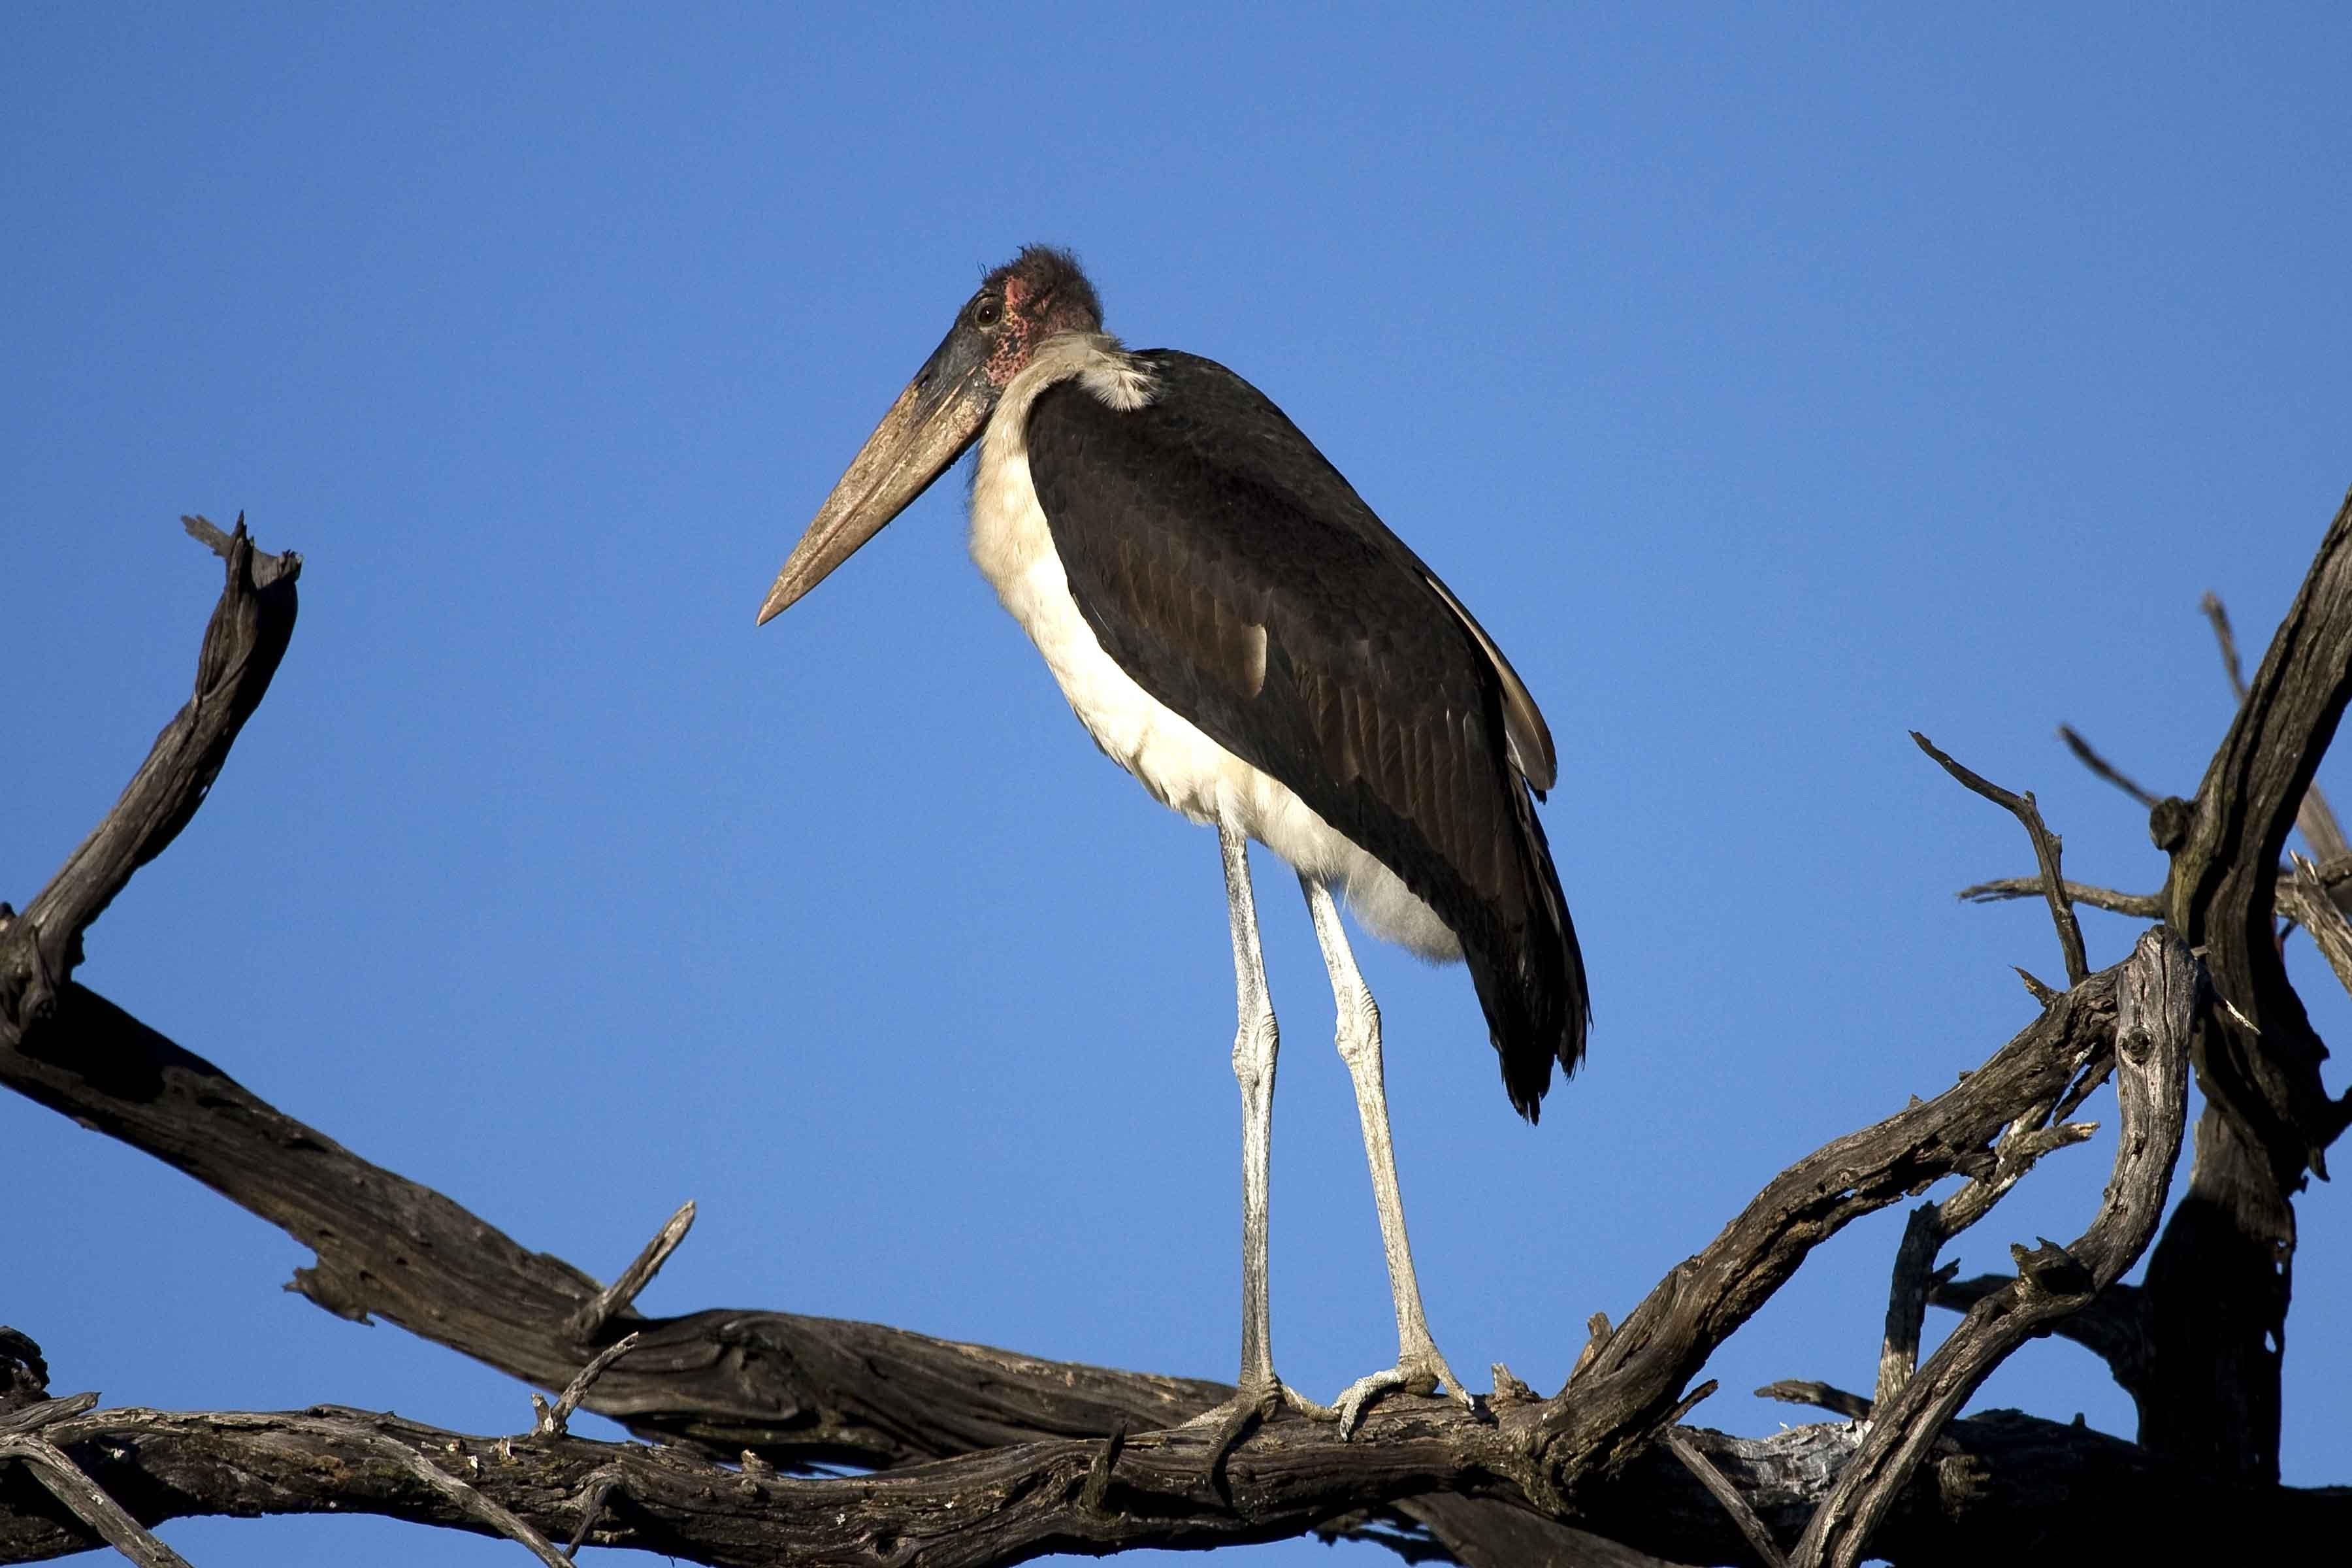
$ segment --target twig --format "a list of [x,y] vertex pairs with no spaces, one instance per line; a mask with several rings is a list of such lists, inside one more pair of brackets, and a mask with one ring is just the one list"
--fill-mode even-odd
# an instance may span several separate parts
[[[2137,918],[2163,919],[2166,911],[2160,894],[2136,894],[2069,880],[2063,884],[2065,896],[2071,902]],[[1985,903],[2046,896],[2046,883],[2038,877],[2000,879],[1963,888],[1954,896],[1964,901]]]
[[568,1433],[568,1421],[597,1378],[613,1363],[636,1348],[642,1335],[633,1331],[594,1356],[566,1386],[551,1410],[536,1394],[532,1398],[536,1415],[534,1435],[539,1436],[563,1436]]
[[[145,1568],[191,1568],[185,1560],[136,1521],[64,1452],[28,1428],[0,1436],[0,1461],[20,1460],[49,1493],[125,1557]],[[73,1405],[84,1395],[50,1403],[57,1405]],[[53,1411],[42,1424],[63,1418]]]
[[2242,704],[2248,694],[2248,686],[2243,677],[2239,655],[2230,620],[2224,604],[2216,594],[2209,591],[2200,597],[2200,607],[2210,624],[2216,637],[2222,663],[2237,700]]
[[1825,1410],[1855,1421],[1868,1419],[1874,1407],[1872,1399],[1822,1382],[1811,1380],[1780,1380],[1755,1390],[1756,1396]]
[[677,1209],[623,1273],[571,1317],[565,1327],[571,1338],[579,1342],[591,1342],[598,1337],[614,1315],[625,1310],[647,1285],[692,1227],[698,1209],[694,1200],[688,1200]]
[[525,1546],[551,1568],[572,1568],[571,1559],[553,1546],[549,1539],[508,1509],[488,1498],[473,1487],[447,1474],[421,1453],[387,1436],[379,1441],[383,1451],[395,1455],[420,1479],[500,1534]]
[[2081,984],[2090,973],[2079,923],[2074,912],[2060,867],[2061,843],[2043,823],[2031,791],[2021,795],[1990,783],[1940,751],[1923,734],[1916,731],[1910,732],[1916,743],[1966,788],[2011,811],[2028,830],[2042,870],[2042,884],[2065,959],[2070,986]]
[[2120,772],[2097,752],[2081,734],[2070,726],[2062,724],[2057,732],[2075,758],[2097,776],[2126,793],[2144,808],[2152,809],[2159,798]]
[[611,1493],[621,1483],[621,1472],[615,1465],[605,1465],[591,1474],[582,1505],[580,1521],[563,1552],[566,1558],[574,1558],[602,1515]]
[[1664,1445],[1724,1509],[1768,1568],[1786,1568],[1787,1558],[1742,1494],[1678,1430],[1669,1429],[1664,1436]]

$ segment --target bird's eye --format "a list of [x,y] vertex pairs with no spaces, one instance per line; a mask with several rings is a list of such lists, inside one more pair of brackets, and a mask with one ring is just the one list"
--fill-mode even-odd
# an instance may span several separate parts
[[993,297],[981,299],[972,310],[972,320],[977,326],[984,330],[992,329],[997,325],[1002,318],[1003,309],[1001,302]]

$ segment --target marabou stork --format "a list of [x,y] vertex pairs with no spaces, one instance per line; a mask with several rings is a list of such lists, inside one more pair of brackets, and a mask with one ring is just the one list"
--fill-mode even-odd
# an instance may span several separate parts
[[1354,963],[1333,899],[1339,888],[1363,927],[1431,959],[1467,961],[1513,1107],[1533,1122],[1557,1062],[1572,1072],[1583,1052],[1590,1011],[1579,945],[1531,797],[1554,783],[1555,748],[1536,703],[1492,637],[1272,401],[1224,366],[1174,350],[1130,351],[1104,331],[1097,293],[1067,252],[1033,246],[987,277],[851,464],[794,548],[758,615],[763,624],[800,599],[979,443],[970,498],[970,553],[1041,652],[1078,718],[1100,748],[1164,804],[1218,831],[1231,923],[1240,1020],[1232,1055],[1244,1107],[1244,1295],[1240,1394],[1218,1416],[1234,1434],[1281,1405],[1328,1415],[1278,1382],[1269,1348],[1266,1271],[1267,1167],[1278,1034],[1263,970],[1245,843],[1255,837],[1297,868],[1336,995],[1338,1046],[1353,1079],[1399,1327],[1399,1363],[1353,1384],[1338,1401],[1343,1433],[1384,1392],[1447,1390],[1466,1407],[1471,1400],[1430,1337],[1406,1239],[1383,1090],[1378,1009]]

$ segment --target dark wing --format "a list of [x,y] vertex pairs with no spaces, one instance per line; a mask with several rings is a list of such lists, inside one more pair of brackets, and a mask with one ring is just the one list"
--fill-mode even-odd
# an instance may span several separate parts
[[1580,953],[1524,777],[1550,783],[1550,741],[1532,700],[1476,623],[1277,407],[1228,369],[1192,355],[1151,350],[1139,355],[1159,382],[1152,403],[1129,413],[1112,409],[1076,382],[1061,383],[1036,398],[1026,432],[1032,478],[1076,601],[1107,653],[1141,687],[1235,754],[1286,784],[1328,822],[1397,873],[1461,938],[1514,1105],[1533,1120],[1556,1060],[1571,1071],[1581,1056],[1589,1012]]

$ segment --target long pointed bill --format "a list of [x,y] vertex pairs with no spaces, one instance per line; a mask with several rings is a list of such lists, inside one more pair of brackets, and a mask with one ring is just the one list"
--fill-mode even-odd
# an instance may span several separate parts
[[805,595],[928,489],[976,438],[997,401],[997,389],[985,378],[985,343],[959,324],[894,404],[832,491],[786,561],[758,616],[763,625]]

